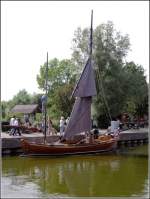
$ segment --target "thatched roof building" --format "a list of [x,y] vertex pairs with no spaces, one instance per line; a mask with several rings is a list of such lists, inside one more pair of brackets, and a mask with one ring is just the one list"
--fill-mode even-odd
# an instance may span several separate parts
[[19,113],[30,114],[41,113],[41,111],[38,104],[31,104],[29,105],[16,105],[16,106],[12,108],[11,112],[14,113]]

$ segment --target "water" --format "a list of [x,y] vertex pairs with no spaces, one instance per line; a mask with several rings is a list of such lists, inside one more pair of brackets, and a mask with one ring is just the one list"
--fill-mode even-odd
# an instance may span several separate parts
[[58,158],[55,157],[51,158],[46,157],[42,158],[20,157],[16,156],[10,157],[3,157],[2,160],[1,194],[1,198],[24,198],[65,197],[127,197],[134,196],[148,198],[148,159],[147,144],[130,149],[123,149],[123,153],[104,155],[71,156]]

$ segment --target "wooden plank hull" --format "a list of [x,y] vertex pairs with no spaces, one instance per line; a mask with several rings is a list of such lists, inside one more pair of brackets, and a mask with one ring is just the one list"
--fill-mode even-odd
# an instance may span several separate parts
[[30,143],[27,141],[22,139],[21,142],[22,147],[24,152],[24,154],[35,155],[48,155],[53,156],[68,155],[87,154],[102,152],[110,151],[116,148],[117,142],[115,139],[111,139],[106,141],[99,142],[91,144],[86,144],[86,143],[78,145],[66,144],[57,145],[47,144],[42,144]]

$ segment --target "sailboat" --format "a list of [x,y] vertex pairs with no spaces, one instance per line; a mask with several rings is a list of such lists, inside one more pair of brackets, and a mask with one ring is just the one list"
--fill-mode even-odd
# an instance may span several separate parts
[[[93,68],[92,67],[92,38],[93,14],[93,10],[91,16],[90,46],[90,50],[89,57],[87,61],[79,79],[72,93],[72,97],[75,97],[75,101],[70,117],[69,122],[66,128],[63,138],[59,142],[49,143],[46,142],[46,128],[45,131],[44,143],[36,143],[30,142],[24,139],[21,140],[22,149],[26,155],[51,155],[49,156],[56,155],[68,155],[85,154],[98,153],[110,151],[116,148],[117,142],[116,138],[109,135],[101,136],[100,135],[97,139],[93,139],[93,136],[90,134],[92,126],[91,117],[91,111],[92,97],[96,95],[96,88]],[[87,138],[83,140],[83,136],[77,136],[83,133],[83,132],[88,134]],[[48,66],[48,60],[47,63]],[[46,127],[46,121],[45,124]],[[46,116],[46,111],[45,114]]]

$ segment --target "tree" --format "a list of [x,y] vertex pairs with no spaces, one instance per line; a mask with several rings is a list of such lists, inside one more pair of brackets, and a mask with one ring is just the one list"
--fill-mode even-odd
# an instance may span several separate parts
[[22,90],[20,90],[12,99],[7,102],[6,103],[7,115],[13,107],[18,104],[30,104],[31,100],[31,95],[27,93],[28,92],[24,89]]
[[11,114],[10,113],[11,109],[16,105],[19,104],[23,105],[30,104],[38,104],[40,108],[41,106],[41,98],[42,94],[38,94],[34,93],[33,95],[30,94],[24,89],[20,91],[10,100],[6,102],[4,101],[3,101],[1,106],[2,112],[2,118],[8,120]]
[[[64,84],[68,84],[73,81],[74,83],[74,73],[75,67],[71,61],[72,60],[64,60],[60,61],[56,58],[51,60],[48,63],[48,92],[49,92],[53,93],[58,87],[64,85]],[[40,89],[45,90],[45,72],[47,63],[44,63],[44,65],[40,66],[40,74],[37,75],[37,81]]]
[[[108,121],[113,117],[115,117],[121,113],[125,111],[129,111],[133,113],[137,111],[139,106],[145,98],[142,93],[145,92],[146,94],[147,86],[142,67],[137,66],[133,63],[134,67],[133,67],[131,63],[125,63],[125,58],[127,54],[130,49],[130,43],[128,35],[121,35],[121,33],[115,30],[113,23],[109,21],[107,24],[102,24],[97,27],[96,28],[93,33],[93,55],[95,75],[96,80],[97,92],[97,97],[94,98],[94,106],[93,110],[96,118],[103,123],[106,121],[106,125],[108,125]],[[80,72],[87,59],[89,52],[88,48],[89,32],[87,28],[83,30],[79,27],[75,33],[73,41],[73,51],[72,56],[75,64],[79,66]],[[132,73],[133,68],[135,69],[136,73]],[[139,82],[137,87],[136,82]],[[135,93],[139,93],[136,96]]]
[[7,102],[3,101],[1,103],[1,115],[2,119],[6,119],[5,118],[7,114]]
[[41,98],[43,94],[39,94],[33,93],[35,94],[31,95],[31,98],[30,103],[33,104],[38,104],[39,109],[42,110],[42,105]]
[[[59,61],[57,58],[50,60],[48,63],[48,101],[47,105],[48,109],[48,113],[50,116],[58,119],[61,115],[64,115],[65,117],[69,115],[71,111],[73,101],[69,99],[71,95],[72,90],[75,83],[76,74],[75,73],[75,66],[72,62],[71,60],[63,60]],[[45,90],[45,77],[46,63],[40,67],[40,73],[41,74],[37,75],[37,80],[38,84],[41,89]]]
[[55,108],[56,106],[58,111],[59,109],[59,116],[62,115],[66,118],[70,115],[74,101],[74,99],[70,97],[72,93],[74,85],[72,84],[65,84],[64,86],[60,86],[56,91],[54,96]]
[[24,89],[22,90],[21,90],[13,97],[12,102],[14,105],[19,104],[30,104],[31,100],[31,96],[29,95],[25,89]]
[[[148,86],[146,80],[146,78],[144,74],[144,70],[142,66],[138,65],[137,65],[133,62],[127,62],[125,66],[124,67],[126,77],[127,87],[126,87],[128,91],[126,98],[126,103],[124,109],[125,109],[129,112],[134,113],[140,116],[145,115],[143,114],[148,114]],[[133,105],[131,106],[133,110],[131,111],[130,112],[130,107],[131,103]],[[134,106],[134,110],[133,108]]]

